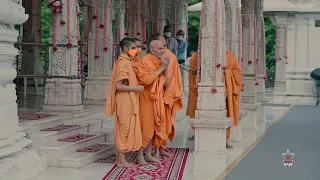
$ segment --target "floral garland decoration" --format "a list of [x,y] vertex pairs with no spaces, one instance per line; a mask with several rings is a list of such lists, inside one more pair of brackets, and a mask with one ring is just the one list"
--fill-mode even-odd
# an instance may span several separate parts
[[287,36],[287,29],[285,29],[284,36],[284,57],[286,61],[286,64],[288,64],[288,60],[287,51],[288,50],[287,43],[287,39],[288,41]]
[[96,59],[100,58],[99,53],[99,45],[100,39],[99,41],[100,33],[100,17],[99,19],[100,15],[100,0],[96,0],[96,5],[95,3],[96,9],[95,18],[96,22],[95,33],[95,59]]
[[200,29],[199,36],[198,54],[197,69],[197,76],[196,81],[197,87],[200,81],[201,65],[201,57],[202,51],[201,53],[202,47],[202,33],[204,21],[204,7],[206,3],[206,0],[203,0],[202,3],[200,18],[200,27],[199,31]]
[[241,20],[241,8],[237,8],[237,12],[238,14],[237,18],[238,22],[238,61],[240,65],[240,66],[242,70],[243,65],[242,64],[242,43],[241,45],[242,41],[241,24],[242,23]]
[[71,9],[70,0],[66,0],[67,6],[67,43],[66,47],[69,49],[72,48],[71,32],[71,15],[70,13]]
[[131,10],[132,8],[131,17],[131,23],[130,21],[131,29],[131,34],[133,38],[135,35],[135,5],[134,1],[132,1],[132,5]]
[[214,59],[214,63],[216,66],[216,68],[214,68],[214,80],[213,84],[214,86],[212,90],[211,89],[212,93],[217,93],[216,83],[217,73],[217,68],[221,67],[221,64],[217,64],[217,63],[219,59],[219,29],[218,25],[219,21],[219,0],[215,0],[215,23],[214,21],[215,27],[215,42],[214,55],[215,53]]
[[91,29],[92,25],[92,18],[91,20],[92,16],[92,8],[88,6],[87,13],[87,23],[86,27],[87,25],[85,38],[86,44],[85,55],[88,56],[88,52],[89,48],[88,50],[89,38],[89,33]]
[[[78,6],[76,9],[77,14],[76,18],[76,22],[77,38],[77,42],[79,46],[82,43],[80,37],[79,22],[79,15],[80,17],[82,13],[80,11]],[[78,50],[78,63],[77,61],[78,65],[78,79],[81,79],[82,73],[82,63],[81,54]]]
[[[63,8],[62,4],[60,0],[50,0],[48,4],[48,7],[52,10],[53,18],[53,50],[55,53],[58,49],[57,42],[57,19],[58,13],[61,13],[62,12],[62,8]],[[60,22],[61,26],[62,25],[64,24]]]
[[114,64],[117,58],[116,55],[116,49],[117,45],[115,41],[113,44],[113,58],[112,56],[113,64]]
[[146,43],[147,45],[146,38],[146,7],[145,0],[142,0],[142,15],[141,13],[142,17],[141,15],[142,19],[142,29],[141,27],[142,33],[142,38],[143,44],[144,44],[142,49],[145,50],[146,50]]
[[258,61],[259,61],[257,57],[257,24],[256,17],[254,17],[254,74],[256,83],[255,84],[256,86],[259,85],[257,78],[257,69]]
[[108,21],[109,23],[108,19],[109,20],[108,12],[109,14],[108,10],[109,6],[109,2],[110,1],[106,0],[106,6],[104,12],[104,17],[105,23],[104,23],[106,27],[105,26],[104,33],[104,49],[102,50],[107,51],[108,51]]
[[244,65],[243,60],[244,50],[243,46],[244,46],[243,42],[244,44],[244,29],[245,17],[243,14],[241,18],[242,19],[242,23],[241,34],[242,38],[241,39],[241,52],[242,56],[240,60],[241,64],[241,69],[243,69]]
[[261,32],[262,48],[262,55],[263,69],[263,73],[264,77],[263,77],[266,82],[269,80],[267,80],[266,69],[266,65],[265,50],[265,29],[264,22],[262,19],[261,28]]

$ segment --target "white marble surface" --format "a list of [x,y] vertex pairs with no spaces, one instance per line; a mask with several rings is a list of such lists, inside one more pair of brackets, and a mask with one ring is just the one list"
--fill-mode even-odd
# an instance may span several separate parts
[[[184,173],[183,180],[200,180],[213,179],[216,177],[241,154],[266,130],[262,129],[259,129],[255,131],[249,130],[243,131],[243,135],[244,139],[242,142],[235,142],[231,144],[235,147],[232,149],[230,149],[226,155],[219,156],[203,155],[196,155],[191,152],[188,158]],[[57,180],[55,179],[64,180],[86,180],[90,179],[94,180],[98,180],[102,179],[107,172],[113,167],[113,164],[99,163],[94,163],[82,169],[59,168],[55,168],[49,167],[42,175],[32,180]],[[187,137],[190,130],[188,126],[188,120],[184,115],[185,111],[181,111],[178,115],[177,132],[174,140],[170,147],[181,148],[188,148],[192,149],[193,143],[189,141]],[[289,107],[276,107],[266,106],[266,122],[265,127],[266,129],[286,111]],[[196,171],[193,167],[197,167]]]

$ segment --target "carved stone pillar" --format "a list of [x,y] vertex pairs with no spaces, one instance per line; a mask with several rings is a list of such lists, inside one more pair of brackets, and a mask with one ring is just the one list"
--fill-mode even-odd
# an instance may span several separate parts
[[256,84],[255,67],[256,61],[255,56],[256,58],[256,52],[254,51],[255,47],[255,37],[254,39],[255,31],[255,27],[254,0],[242,0],[242,6],[241,10],[242,14],[243,36],[242,54],[243,58],[243,82],[245,85],[244,90],[242,94],[242,102],[241,106],[248,111],[247,117],[243,125],[243,129],[256,129],[256,122],[259,115],[257,110],[259,105],[257,102]]
[[225,65],[225,37],[225,24],[224,13],[225,9],[224,0],[203,0],[202,9],[203,7],[200,29],[200,49],[199,53],[201,65],[201,80],[199,84],[198,93],[199,93],[196,114],[196,119],[191,119],[190,121],[191,125],[195,127],[195,154],[200,153],[220,154],[224,154],[227,152],[226,147],[226,128],[230,127],[232,119],[226,117],[226,104],[224,94],[224,84],[222,81],[222,68],[218,68],[215,64],[220,64]]
[[29,179],[39,175],[46,167],[46,161],[44,157],[40,155],[36,149],[30,148],[31,140],[25,138],[26,135],[19,126],[19,122],[17,112],[17,105],[16,101],[17,99],[15,85],[13,82],[17,74],[16,70],[12,66],[13,61],[15,61],[15,57],[18,53],[18,50],[14,48],[13,44],[17,41],[18,33],[14,27],[17,24],[22,24],[28,19],[28,15],[25,14],[25,9],[15,1],[7,0],[0,0],[0,7],[2,8],[0,12],[0,120],[2,124],[0,128],[0,156],[1,160],[0,163],[1,179]]
[[287,13],[277,13],[272,17],[272,21],[276,26],[276,44],[275,51],[276,71],[276,76],[274,92],[273,93],[274,97],[273,102],[276,103],[283,103],[285,99],[286,93],[286,80],[285,73],[286,69],[285,48],[285,34],[287,30]]
[[237,56],[239,63],[241,60],[241,56],[240,51],[239,42],[241,42],[241,37],[242,37],[240,33],[242,25],[241,20],[241,14],[240,1],[238,0],[227,0],[225,1],[226,5],[226,49],[230,51]]
[[125,16],[125,4],[124,0],[114,0],[114,7],[116,16],[115,19],[116,22],[115,27],[115,42],[119,42],[121,40],[125,37],[125,26],[124,22]]
[[163,36],[164,35],[163,32],[165,25],[166,27],[166,23],[167,7],[167,0],[159,0],[159,9],[157,17],[158,17],[157,20],[158,24],[157,22],[157,32],[161,35]]
[[[56,40],[57,45],[65,45],[70,44],[69,47],[65,46],[49,47],[49,75],[56,76],[72,76],[76,78],[78,75],[78,42],[79,30],[77,14],[77,9],[79,12],[79,7],[78,0],[61,0],[62,6],[63,7],[60,13],[56,13],[56,19],[55,26],[53,23],[53,27],[51,31],[51,38],[50,43],[54,45]],[[45,88],[44,111],[77,111],[83,109],[81,79],[72,79],[55,78],[51,79],[48,79]],[[65,21],[65,24],[61,24],[61,20]],[[70,14],[70,18],[68,18],[68,14]],[[70,6],[68,8],[68,1]]]
[[159,0],[155,1],[145,1],[148,2],[148,26],[147,30],[149,35],[153,35],[157,33],[162,33],[163,35],[163,29],[159,32],[158,29],[158,27],[161,25],[158,25],[158,15],[159,11],[164,10],[160,8],[159,9],[161,1],[162,0]]
[[[41,43],[41,0],[34,0],[32,1],[23,1],[24,6],[26,10],[26,14],[30,14],[27,22],[23,24],[23,42],[36,43]],[[21,46],[23,51],[23,56],[21,60],[21,66],[18,73],[20,75],[29,75],[40,74],[40,46],[27,45],[25,46]],[[36,94],[35,83],[34,81],[37,80],[39,81],[41,79],[33,79],[29,78],[26,83],[30,86],[27,89],[28,94]],[[22,89],[27,86],[21,86],[20,90],[24,90]],[[21,85],[25,82],[22,81]],[[18,79],[21,81],[22,79]]]
[[106,96],[112,70],[113,45],[112,28],[112,18],[113,12],[111,7],[113,6],[112,0],[96,0],[95,3],[96,7],[100,6],[93,11],[97,18],[92,20],[92,28],[89,33],[88,56],[88,78],[86,79],[85,86],[84,96],[86,105],[91,104],[105,104]]
[[258,85],[256,86],[257,92],[257,99],[260,104],[261,102],[260,111],[260,115],[257,120],[259,123],[258,122],[258,127],[265,124],[265,106],[269,101],[269,100],[266,96],[265,88],[266,72],[266,58],[265,45],[266,47],[265,40],[265,28],[264,23],[263,8],[263,4],[264,0],[256,0],[255,3],[256,26],[257,44],[257,57],[258,61],[257,68],[257,79]]

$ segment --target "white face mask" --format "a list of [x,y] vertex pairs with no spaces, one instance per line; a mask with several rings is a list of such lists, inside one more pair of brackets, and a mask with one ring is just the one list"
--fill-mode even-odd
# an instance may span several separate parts
[[165,32],[164,34],[166,37],[170,37],[171,36],[171,32]]

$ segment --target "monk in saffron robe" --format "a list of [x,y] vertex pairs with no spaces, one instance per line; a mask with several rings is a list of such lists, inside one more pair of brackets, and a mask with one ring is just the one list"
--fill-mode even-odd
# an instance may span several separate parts
[[119,57],[114,66],[108,91],[105,110],[105,114],[110,115],[114,115],[114,137],[115,145],[117,150],[116,157],[117,157],[116,162],[118,166],[123,167],[134,167],[134,165],[126,161],[125,157],[125,153],[139,150],[142,144],[142,138],[139,114],[139,95],[138,93],[143,91],[144,87],[139,85],[137,80],[133,69],[131,63],[131,57],[135,57],[137,50],[135,44],[133,40],[129,38],[124,38],[120,43],[122,53]]
[[[237,126],[239,121],[240,109],[240,94],[242,90],[242,71],[238,62],[235,55],[229,51],[226,51],[226,70],[225,68],[223,79],[224,77],[225,87],[226,102],[227,112],[227,117],[229,117],[233,118],[232,125],[233,126]],[[230,148],[234,147],[232,146],[228,143],[228,141],[230,137],[230,131],[231,127],[230,127],[226,129],[227,148]]]
[[198,56],[198,52],[194,52],[196,53],[193,53],[190,60],[189,71],[189,77],[188,75],[189,83],[189,88],[188,101],[186,113],[186,116],[188,116],[192,119],[196,118],[195,117],[195,113],[197,102],[198,94],[196,81],[197,77],[197,70]]
[[[225,91],[227,111],[227,117],[232,117],[233,119],[232,126],[237,126],[239,118],[240,108],[240,101],[239,97],[242,90],[242,72],[239,64],[234,54],[233,55],[230,51],[226,51],[226,69],[223,77],[225,82]],[[197,72],[198,52],[197,52],[192,55],[190,62],[189,75],[189,94],[188,101],[187,114],[191,118],[195,118],[195,113],[198,94],[197,90],[196,79]],[[230,135],[230,127],[226,129],[226,137],[227,141],[226,146],[228,148],[233,148],[228,142]],[[194,137],[191,137],[190,140],[194,140]]]
[[[177,58],[168,48],[164,48],[164,56],[170,56],[170,62],[167,69],[165,71],[170,82],[168,86],[164,90],[164,94],[165,114],[166,112],[165,121],[165,134],[166,132],[165,139],[162,143],[157,137],[155,137],[153,146],[159,147],[160,144],[160,147],[158,151],[156,147],[156,157],[159,158],[159,155],[170,156],[166,151],[167,147],[167,138],[172,142],[175,134],[176,124],[176,116],[177,112],[183,108],[183,91],[181,74]],[[156,34],[154,39],[159,40],[163,43],[164,47],[166,47],[166,39],[162,36]]]
[[[165,71],[169,64],[170,58],[168,57],[164,57],[164,47],[161,41],[151,41],[150,46],[150,53],[146,54],[142,59],[138,68],[137,72],[136,72],[139,84],[145,86],[144,91],[140,95],[140,114],[142,137],[142,146],[138,154],[137,160],[139,164],[146,164],[146,161],[152,162],[159,163],[159,160],[155,158],[151,155],[151,150],[154,138],[157,137],[163,141],[165,138],[164,117],[165,119],[164,94],[164,88],[168,86],[169,82]],[[143,157],[143,151],[146,147],[145,157]]]

